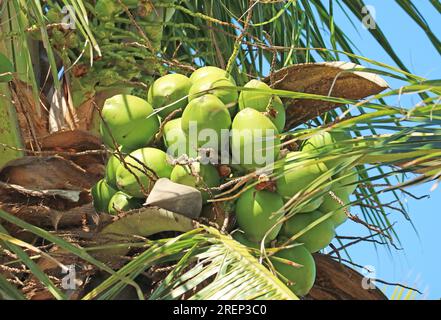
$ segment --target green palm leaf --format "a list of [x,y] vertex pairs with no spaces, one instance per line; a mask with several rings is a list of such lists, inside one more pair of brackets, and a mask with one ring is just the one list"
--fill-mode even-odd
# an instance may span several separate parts
[[[149,248],[119,270],[92,291],[85,295],[84,299],[90,299],[94,298],[107,299],[114,297],[128,285],[120,281],[121,277],[135,279],[152,265],[177,261],[172,270],[157,289],[150,294],[149,299],[177,299],[183,296],[187,299],[223,299],[227,297],[233,299],[280,299],[289,300],[297,298],[281,281],[248,252],[248,249],[234,240],[229,236],[221,234],[218,230],[209,227],[194,230],[172,239],[165,239],[158,241]],[[142,295],[138,295],[140,299],[145,297]]]
[[175,273],[172,277],[166,279],[160,288],[153,293],[152,298],[165,299],[175,299],[201,285],[212,277],[215,277],[204,288],[191,295],[187,295],[188,299],[196,300],[219,299],[235,299],[240,300],[263,299],[289,300],[297,298],[279,279],[260,263],[255,257],[251,255],[247,248],[227,236],[223,235],[215,229],[207,228],[209,234],[207,238],[209,245],[201,252],[194,250],[189,256],[185,256],[180,262],[183,265],[198,263],[188,271]]

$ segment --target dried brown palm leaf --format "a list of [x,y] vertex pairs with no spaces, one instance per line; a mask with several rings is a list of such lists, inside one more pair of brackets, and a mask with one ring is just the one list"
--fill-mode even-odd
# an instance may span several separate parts
[[[364,67],[348,62],[324,62],[322,63],[296,64],[277,71],[264,80],[268,83],[272,83],[272,88],[277,89],[328,96],[339,98],[358,100],[377,94],[388,88],[388,84],[378,75],[368,72],[358,71]],[[287,116],[286,129],[291,129],[300,124],[304,123],[340,106],[334,103],[316,100],[296,99],[286,99]]]

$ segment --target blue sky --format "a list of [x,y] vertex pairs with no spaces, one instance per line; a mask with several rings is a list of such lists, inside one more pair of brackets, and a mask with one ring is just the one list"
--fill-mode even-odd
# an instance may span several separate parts
[[[432,183],[410,189],[415,195],[430,195],[430,199],[418,200],[406,198],[409,213],[419,234],[415,232],[410,223],[397,213],[391,212],[390,218],[392,222],[396,222],[396,229],[402,242],[403,251],[394,251],[390,252],[383,248],[375,249],[372,244],[359,244],[353,247],[349,251],[354,262],[364,266],[370,265],[375,268],[377,278],[391,282],[397,282],[416,287],[425,292],[423,296],[417,295],[416,298],[441,299],[441,253],[439,247],[439,239],[441,223],[441,192],[439,188],[431,192]],[[441,58],[423,32],[392,0],[371,0],[366,3],[375,7],[376,11],[376,21],[383,31],[402,60],[408,67],[412,73],[431,79],[441,79]],[[392,61],[366,30],[362,28],[360,23],[356,23],[357,30],[350,23],[342,11],[336,10],[336,21],[353,41],[362,55],[375,60],[395,65]],[[441,38],[441,20],[439,14],[433,8],[428,0],[413,1],[423,14],[437,36]],[[367,235],[367,230],[352,222],[348,222],[338,230],[340,235]],[[403,84],[387,78],[391,87],[398,87]],[[386,292],[390,295],[393,288],[388,288]],[[381,289],[385,285],[377,284]],[[416,99],[407,102],[417,102]]]

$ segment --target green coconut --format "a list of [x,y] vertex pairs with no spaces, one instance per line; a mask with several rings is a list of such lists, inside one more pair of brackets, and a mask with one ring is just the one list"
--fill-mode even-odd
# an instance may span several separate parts
[[[243,90],[239,97],[239,110],[242,110],[246,108],[251,108],[261,112],[266,112],[266,114],[275,125],[279,132],[283,132],[285,126],[286,118],[286,112],[283,104],[281,100],[278,96],[274,96],[270,94],[252,91],[247,91]],[[257,80],[250,80],[245,86],[245,88],[251,88],[268,90],[272,89],[268,85],[261,81]]]
[[[302,151],[317,152],[330,152],[335,149],[344,147],[341,143],[339,144],[340,141],[351,139],[351,137],[349,134],[342,132],[322,132],[324,133],[317,134],[313,136],[302,144]],[[348,160],[348,158],[344,156],[330,160],[327,160],[324,162],[328,168],[333,168],[337,166],[343,162]]]
[[185,138],[185,134],[182,130],[181,125],[181,118],[177,118],[171,120],[164,124],[163,131],[163,138],[164,144],[167,148],[179,143],[180,141],[181,140]]
[[186,135],[182,129],[181,124],[181,118],[177,118],[169,121],[164,125],[163,130],[163,136],[164,144],[167,149],[166,153],[175,158],[185,154],[194,159],[197,155],[197,149],[190,149],[189,142]]
[[349,194],[355,193],[354,192],[358,185],[359,181],[359,176],[358,172],[356,168],[352,168],[347,170],[342,171],[335,175],[334,179],[338,179],[338,183],[341,187],[343,189]]
[[244,232],[247,239],[253,242],[260,242],[268,231],[273,228],[268,234],[264,241],[267,242],[274,240],[277,236],[281,228],[281,224],[276,225],[280,218],[284,216],[284,212],[277,212],[284,206],[282,197],[276,193],[263,190],[261,191],[256,191],[253,187],[242,194],[237,201],[235,211],[238,225]]
[[184,110],[188,102],[188,96],[191,85],[191,82],[189,78],[180,74],[168,74],[156,80],[149,88],[147,101],[151,104],[154,109],[163,109],[158,113],[163,119],[173,111],[179,109]]
[[[219,149],[222,140],[228,140],[229,129],[231,125],[231,118],[229,113],[223,102],[220,99],[213,95],[208,94],[190,101],[183,113],[181,121],[181,128],[189,139],[190,148],[193,150],[201,147]],[[203,136],[205,132],[208,136]],[[222,135],[226,136],[222,139]]]
[[271,259],[275,270],[290,282],[287,285],[293,293],[299,296],[304,296],[308,294],[314,284],[316,276],[316,269],[315,262],[311,254],[302,244],[291,248],[282,250],[274,255],[275,256],[295,263],[301,266],[294,266],[275,259]]
[[299,212],[303,213],[307,213],[315,211],[321,206],[324,200],[324,197],[318,197],[316,198],[310,201],[310,202],[299,209]]
[[117,191],[104,180],[106,179],[101,179],[93,186],[91,190],[91,194],[93,199],[93,204],[96,211],[100,213],[108,213],[108,206],[111,199]]
[[9,82],[13,80],[12,74],[7,74],[14,72],[14,67],[12,63],[4,54],[0,53],[0,83]]
[[260,243],[254,242],[251,241],[247,239],[244,233],[237,231],[232,234],[233,239],[245,246],[250,248],[259,249],[260,249]]
[[102,115],[105,123],[101,122],[100,127],[100,132],[105,144],[112,148],[115,147],[108,129],[109,128],[113,137],[118,144],[129,150],[133,150],[148,145],[155,135],[159,128],[159,121],[157,117],[153,112],[153,109],[148,102],[138,97],[130,95],[120,94],[106,100],[102,110]]
[[225,105],[231,113],[235,113],[235,109],[238,99],[238,92],[234,84],[228,79],[223,77],[221,78],[216,75],[211,75],[213,76],[208,76],[203,79],[193,83],[190,90],[189,94],[189,98],[190,101],[199,97],[205,94],[212,94],[219,98]]
[[124,193],[125,192],[118,191],[118,192],[114,194],[114,196],[110,199],[108,207],[108,213],[114,215],[119,213],[122,212],[131,211],[129,210],[140,208],[142,205],[142,200],[138,199],[139,198],[134,198]]
[[277,181],[277,192],[286,198],[291,198],[312,183],[328,170],[326,166],[322,163],[309,164],[305,165],[301,165],[293,159],[299,153],[295,152],[292,152],[287,155],[281,168],[276,171]]
[[[116,189],[118,188],[116,182],[116,171],[119,165],[120,165],[119,154],[112,154],[114,155],[110,156],[107,162],[105,169],[105,179],[107,183],[111,186]],[[124,158],[131,150],[130,151],[125,149],[121,147],[119,147],[119,151]]]
[[281,140],[278,136],[278,131],[276,127],[270,119],[260,112],[254,109],[247,108],[240,111],[235,117],[232,125],[231,142],[231,146],[234,164],[239,164],[244,168],[249,171],[264,167],[273,163],[279,156]]
[[116,171],[120,163],[120,161],[116,155],[112,155],[109,159],[106,165],[105,170],[105,178],[108,184],[116,188],[117,188],[116,181]]
[[190,75],[190,80],[194,83],[201,81],[202,81],[208,78],[212,79],[214,77],[223,78],[227,78],[232,83],[236,86],[236,83],[233,77],[228,73],[224,70],[217,67],[210,66],[206,66],[198,69],[192,73],[191,77]]
[[[190,165],[176,165],[171,173],[170,179],[174,182],[185,185],[200,189],[210,188],[219,186],[220,182],[219,174],[216,168],[211,164],[200,164],[199,162],[195,162]],[[204,190],[200,190],[202,194],[203,200],[205,203],[210,197],[209,192]]]
[[[335,199],[329,194],[326,194],[323,202],[319,209],[320,213],[326,214],[332,212],[334,212],[330,219],[333,223],[335,228],[343,224],[348,218],[348,217],[345,211],[348,207],[345,208]],[[348,192],[344,188],[339,190],[334,190],[333,192],[335,196],[339,199],[346,205],[350,203],[350,197]]]
[[145,191],[149,191],[153,186],[155,180],[155,176],[152,171],[156,174],[157,178],[169,178],[173,169],[172,165],[167,162],[167,155],[164,151],[154,148],[147,147],[136,150],[126,156],[124,160],[129,170],[121,163],[118,167],[116,173],[116,179],[118,188],[122,191],[131,196],[144,199],[145,195],[137,180],[139,180]]
[[[327,247],[335,236],[335,230],[333,221],[330,218],[325,220],[304,233],[299,237],[294,240],[301,243],[312,253],[314,253]],[[280,233],[283,236],[290,238],[302,231],[314,222],[323,216],[322,212],[317,211],[309,213],[298,213],[285,222]]]

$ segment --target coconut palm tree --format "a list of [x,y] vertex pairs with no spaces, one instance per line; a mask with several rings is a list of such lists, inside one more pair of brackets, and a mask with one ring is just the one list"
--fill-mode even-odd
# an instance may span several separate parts
[[[270,86],[255,92],[281,97],[287,109],[287,122],[280,139],[284,147],[295,151],[307,139],[327,133],[345,133],[345,137],[329,147],[310,150],[289,159],[276,161],[275,168],[289,164],[293,170],[323,162],[331,164],[317,179],[304,185],[283,209],[288,219],[328,192],[335,182],[330,177],[348,178],[348,169],[355,168],[361,180],[345,211],[351,221],[365,226],[369,236],[357,242],[373,239],[393,251],[400,238],[388,218],[389,204],[384,202],[383,193],[390,193],[395,199],[394,206],[409,219],[400,195],[409,186],[436,180],[440,174],[441,134],[439,127],[441,86],[439,80],[420,77],[409,72],[379,25],[369,31],[394,62],[393,66],[356,54],[355,46],[334,17],[334,6],[343,7],[353,23],[366,21],[366,5],[362,0],[258,1],[252,0],[218,1],[53,0],[43,1],[6,0],[1,2],[0,75],[1,122],[0,138],[0,299],[112,299],[121,298],[152,299],[299,299],[288,287],[289,281],[275,271],[273,257],[281,248],[248,247],[234,240],[226,227],[235,218],[227,213],[221,224],[191,219],[170,211],[149,207],[122,213],[116,217],[96,213],[91,203],[90,188],[102,176],[104,161],[110,152],[97,135],[103,101],[114,94],[131,92],[143,98],[149,85],[159,76],[174,72],[188,75],[197,68],[206,65],[224,68],[234,77],[241,92],[249,80],[259,78]],[[342,276],[335,265],[345,261],[345,239],[337,239],[331,255],[315,254],[319,277],[308,298],[350,298],[385,299],[380,291],[367,291],[360,287],[361,276],[352,269],[354,282],[331,281]],[[441,43],[412,1],[395,1],[425,34],[440,53]],[[216,202],[231,202],[247,190],[244,184],[256,177],[251,172],[221,186]],[[390,102],[404,93],[417,97],[420,102],[411,108],[402,108]],[[290,246],[315,225],[310,225],[283,243],[282,249]],[[391,89],[382,77],[390,77],[402,81],[402,87]],[[276,181],[281,178],[276,169],[267,179]],[[360,215],[351,214],[350,205],[359,207]],[[434,10],[441,11],[437,1],[431,1]],[[340,292],[351,292],[352,296],[341,296]],[[333,211],[320,219],[331,218]]]

